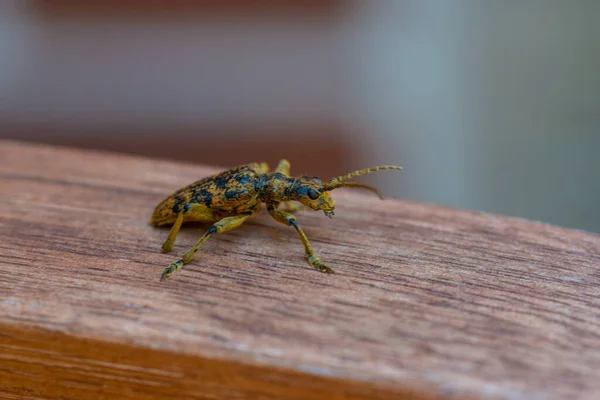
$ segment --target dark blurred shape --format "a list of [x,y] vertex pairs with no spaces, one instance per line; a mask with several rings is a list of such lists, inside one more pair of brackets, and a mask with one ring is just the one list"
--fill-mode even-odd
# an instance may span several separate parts
[[524,217],[566,226],[600,232],[600,156],[600,77],[599,73],[600,1],[561,2],[540,0],[485,2],[475,0],[437,1],[409,0],[348,1],[306,0],[280,1],[124,1],[8,0],[0,3],[0,136],[122,151],[227,166],[263,158],[272,163],[283,156],[292,160],[293,170],[326,177],[369,165],[396,164],[406,167],[403,173],[366,176],[363,181],[378,186],[389,196]]
[[163,16],[171,14],[187,15],[196,13],[201,14],[211,13],[240,14],[272,14],[317,15],[322,16],[339,14],[343,1],[339,0],[229,0],[222,1],[216,0],[100,0],[87,1],[66,0],[35,0],[36,6],[39,10],[47,15],[57,15],[77,18],[86,14],[96,16],[111,16],[129,14],[137,15],[142,14],[146,16],[154,15]]
[[84,136],[68,129],[54,131],[46,130],[21,131],[16,135],[6,134],[4,137],[53,144],[121,152],[227,168],[245,163],[266,161],[273,169],[281,158],[286,158],[292,163],[292,175],[318,176],[326,179],[361,167],[353,162],[358,151],[341,133],[341,127],[334,126],[290,127],[251,127],[237,126],[208,128],[204,126],[193,130],[181,129],[174,131],[129,130],[125,131],[95,130],[87,127]]
[[274,165],[281,157],[292,161],[292,171],[324,176],[335,175],[357,167],[352,142],[344,139],[342,124],[337,113],[335,80],[337,56],[332,54],[336,20],[343,11],[342,2],[329,0],[261,1],[99,1],[39,0],[14,15],[22,15],[34,29],[32,63],[18,73],[21,82],[10,104],[11,110],[0,118],[3,137],[88,148],[104,149],[227,167],[253,161],[268,161]]

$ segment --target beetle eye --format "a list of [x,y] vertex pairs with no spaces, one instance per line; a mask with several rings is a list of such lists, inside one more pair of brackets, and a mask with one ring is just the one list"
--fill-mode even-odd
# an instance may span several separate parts
[[315,190],[311,188],[307,192],[308,197],[313,200],[315,200],[319,198],[319,193]]

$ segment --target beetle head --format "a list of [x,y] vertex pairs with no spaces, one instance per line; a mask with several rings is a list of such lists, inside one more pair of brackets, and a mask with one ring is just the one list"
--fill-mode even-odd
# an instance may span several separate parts
[[322,210],[330,219],[334,214],[335,203],[331,196],[324,189],[324,185],[320,178],[303,176],[303,177],[296,179],[292,196],[292,200],[298,201],[316,211]]

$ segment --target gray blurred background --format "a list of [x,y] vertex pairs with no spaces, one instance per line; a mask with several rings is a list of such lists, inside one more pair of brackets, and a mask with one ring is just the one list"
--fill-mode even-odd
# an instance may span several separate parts
[[600,233],[600,0],[505,0],[450,0],[362,1],[303,0],[279,1],[125,1],[1,0],[0,5],[0,137],[105,149],[226,166],[262,159],[274,163],[284,156],[292,161],[292,172],[328,177],[370,165],[396,163],[406,167],[401,174],[383,172],[365,179],[380,186],[389,196],[517,216]]

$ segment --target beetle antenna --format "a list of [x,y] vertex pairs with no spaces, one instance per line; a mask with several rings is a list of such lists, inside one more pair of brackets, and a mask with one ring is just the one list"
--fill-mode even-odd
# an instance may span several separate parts
[[337,188],[341,187],[345,187],[360,188],[368,190],[374,193],[382,200],[384,199],[382,192],[376,188],[372,186],[360,183],[352,182],[344,182]]
[[371,186],[352,182],[344,182],[350,179],[363,175],[369,174],[377,171],[384,170],[402,170],[403,168],[399,166],[391,165],[383,165],[363,169],[352,172],[345,175],[338,176],[331,179],[323,186],[323,191],[330,191],[337,188],[344,187],[355,187],[362,188],[373,191],[381,198],[383,197],[379,191],[375,188]]

